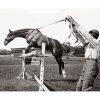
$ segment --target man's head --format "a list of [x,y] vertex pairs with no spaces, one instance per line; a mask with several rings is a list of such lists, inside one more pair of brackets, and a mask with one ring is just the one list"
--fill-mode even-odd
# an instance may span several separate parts
[[96,39],[98,39],[99,35],[99,31],[95,29],[92,30],[91,31],[90,29],[89,34],[92,36]]

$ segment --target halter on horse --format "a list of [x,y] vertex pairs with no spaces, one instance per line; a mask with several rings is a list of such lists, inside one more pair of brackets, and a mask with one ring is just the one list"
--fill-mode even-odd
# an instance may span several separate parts
[[[14,31],[9,30],[9,32],[4,42],[5,46],[6,45],[14,39],[14,38],[19,37],[25,38],[27,40],[28,46],[25,51],[26,53],[30,51],[28,50],[32,47],[41,48],[42,44],[42,42],[45,42],[46,44],[46,49],[50,50],[52,54],[55,58],[59,66],[59,74],[62,75],[64,76],[62,77],[66,77],[66,73],[64,67],[64,62],[62,60],[62,55],[64,48],[63,46],[58,40],[50,38],[44,35],[37,29],[23,29]],[[68,47],[66,51],[69,52],[69,48]]]

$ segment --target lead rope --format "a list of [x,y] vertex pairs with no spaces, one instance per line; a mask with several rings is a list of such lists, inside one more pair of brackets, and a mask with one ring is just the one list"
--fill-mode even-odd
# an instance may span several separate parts
[[[65,21],[65,19],[61,19],[63,20],[56,21],[52,23],[42,26],[36,29],[41,29],[51,25],[59,23]],[[73,31],[72,25],[72,21],[71,20],[70,29],[71,29],[70,36],[67,38],[70,38],[71,34]],[[66,41],[66,40],[62,43],[64,44]]]
[[45,25],[38,28],[36,29],[41,29],[54,24],[64,21],[66,20],[64,19],[58,21]]
[[[41,29],[51,25],[59,23],[65,21],[65,19],[63,19],[58,21],[45,25],[38,28],[36,29]],[[64,44],[66,40],[62,43]]]

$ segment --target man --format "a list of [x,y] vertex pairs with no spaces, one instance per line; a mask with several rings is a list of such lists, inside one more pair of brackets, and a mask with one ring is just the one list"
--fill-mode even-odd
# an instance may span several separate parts
[[96,39],[98,44],[97,47],[94,48],[90,43],[87,43],[85,51],[85,55],[86,61],[84,63],[83,69],[78,82],[77,84],[76,91],[91,91],[93,87],[94,81],[97,76],[99,71],[98,64],[99,50],[100,50],[99,47],[100,49],[99,41],[97,40],[99,36],[99,31],[94,29],[94,30],[89,31],[89,33],[92,37]]
[[[78,24],[71,16],[67,16],[65,19],[65,23],[67,20],[70,24],[70,29],[72,34],[75,35],[76,38],[79,38],[83,45],[85,45],[85,55],[86,61],[84,63],[83,69],[81,75],[77,84],[76,91],[88,91],[92,90],[95,78],[97,77],[99,71],[98,64],[98,59],[100,55],[100,42],[97,40],[99,36],[99,31],[94,29],[90,31],[89,32],[89,33]],[[86,42],[87,40],[88,42],[88,43]]]

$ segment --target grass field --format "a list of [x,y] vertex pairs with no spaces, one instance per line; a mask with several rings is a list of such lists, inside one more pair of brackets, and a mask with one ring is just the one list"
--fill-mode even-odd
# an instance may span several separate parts
[[[62,76],[60,76],[58,70],[58,66],[54,58],[50,57],[51,58],[46,58],[45,63],[45,68],[44,81],[47,87],[52,91],[75,91],[76,85],[82,69],[84,59],[82,58],[71,58],[69,59],[65,58],[63,59],[65,64],[65,68],[67,73],[67,77],[66,78],[62,78]],[[21,79],[16,79],[16,77],[20,74],[21,70],[21,60],[20,58],[16,58],[8,56],[0,56],[0,91],[38,91],[38,85],[33,76],[32,79],[23,80]],[[26,71],[32,76],[37,75],[39,78],[39,66],[26,65]],[[95,81],[95,82],[94,86],[93,91],[100,91],[100,73]]]

